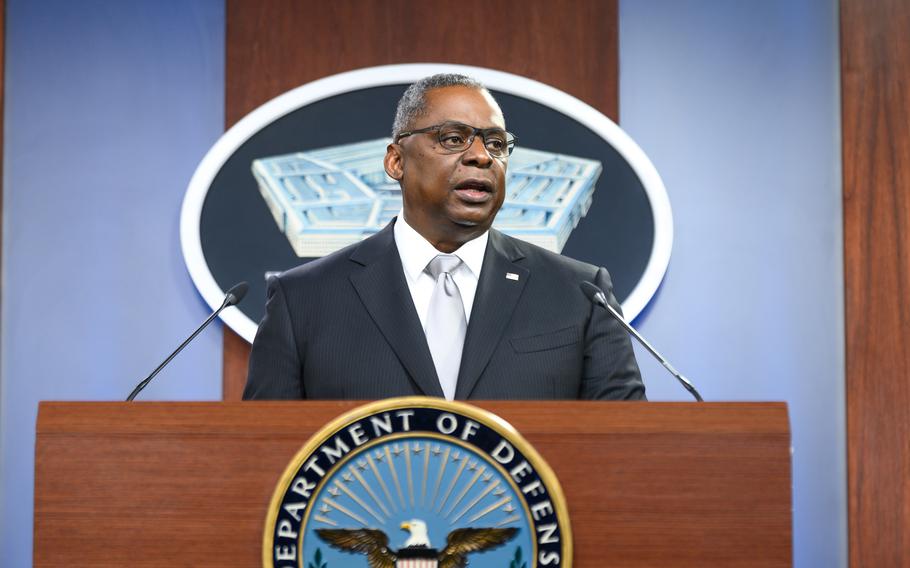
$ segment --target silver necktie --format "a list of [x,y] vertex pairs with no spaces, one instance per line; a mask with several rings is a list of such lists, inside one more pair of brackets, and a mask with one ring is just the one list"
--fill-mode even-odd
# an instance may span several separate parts
[[446,399],[453,400],[455,393],[467,325],[463,302],[458,287],[450,273],[463,263],[456,255],[439,255],[429,262],[425,270],[436,282],[430,303],[426,326],[426,337],[440,383]]

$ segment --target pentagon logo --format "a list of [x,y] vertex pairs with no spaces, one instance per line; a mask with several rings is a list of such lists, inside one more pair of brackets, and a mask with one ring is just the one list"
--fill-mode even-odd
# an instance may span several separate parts
[[[285,234],[298,257],[321,257],[378,232],[402,209],[402,197],[398,182],[387,175],[383,167],[383,158],[392,138],[376,140],[254,160],[252,168],[262,194],[280,230]],[[506,200],[494,222],[494,227],[513,236],[560,254],[574,227],[590,208],[597,180],[603,169],[599,161],[518,147],[510,157],[506,183]]]

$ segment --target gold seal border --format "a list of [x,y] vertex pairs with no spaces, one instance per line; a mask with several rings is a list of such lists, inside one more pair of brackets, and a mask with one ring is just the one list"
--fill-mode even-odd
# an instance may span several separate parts
[[[277,520],[279,505],[291,482],[308,457],[317,449],[346,426],[380,412],[416,408],[424,408],[454,412],[475,420],[495,431],[519,450],[532,465],[542,480],[550,495],[562,535],[560,566],[571,568],[573,557],[573,543],[567,503],[558,479],[550,466],[527,440],[508,422],[494,413],[461,401],[449,401],[440,398],[412,396],[392,398],[365,404],[352,409],[333,419],[311,436],[291,460],[280,478],[271,498],[263,532],[263,568],[275,568],[272,559],[274,525]],[[536,556],[531,566],[537,566]]]

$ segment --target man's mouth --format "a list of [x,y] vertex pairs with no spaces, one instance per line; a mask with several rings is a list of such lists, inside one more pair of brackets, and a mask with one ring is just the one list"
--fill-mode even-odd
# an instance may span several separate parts
[[482,203],[490,200],[493,196],[493,189],[492,185],[489,181],[477,179],[470,179],[459,182],[454,189],[457,195],[464,201],[471,203]]

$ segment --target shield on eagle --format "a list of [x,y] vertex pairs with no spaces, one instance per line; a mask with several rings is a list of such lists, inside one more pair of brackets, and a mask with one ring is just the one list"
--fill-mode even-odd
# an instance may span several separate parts
[[398,557],[396,560],[396,568],[438,568],[438,551],[434,549],[424,549],[417,547],[407,548],[398,550]]

